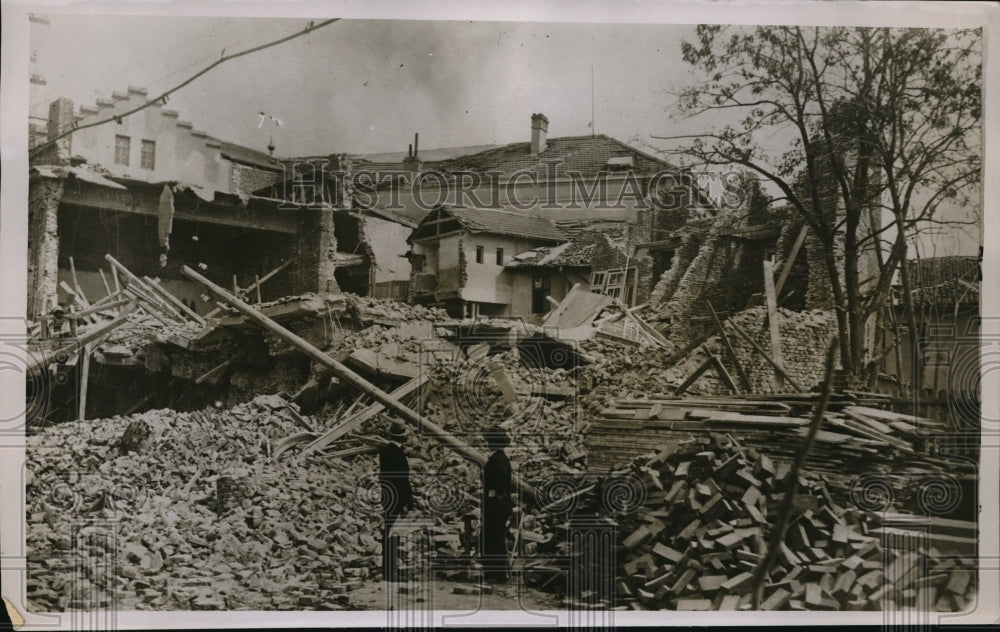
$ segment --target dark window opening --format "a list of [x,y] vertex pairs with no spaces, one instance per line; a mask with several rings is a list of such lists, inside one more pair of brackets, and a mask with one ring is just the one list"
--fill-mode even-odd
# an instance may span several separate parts
[[496,264],[500,266],[504,265],[504,248],[496,248]]
[[484,246],[476,246],[476,256],[475,260],[478,265],[484,263]]

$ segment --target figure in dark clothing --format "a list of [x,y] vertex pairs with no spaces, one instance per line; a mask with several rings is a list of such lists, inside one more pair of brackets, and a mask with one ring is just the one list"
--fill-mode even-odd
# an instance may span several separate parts
[[406,427],[396,420],[391,426],[389,436],[390,442],[380,449],[379,456],[380,467],[379,480],[381,488],[381,502],[384,515],[384,525],[382,543],[382,558],[383,580],[388,581],[398,581],[398,536],[390,536],[391,528],[404,509],[413,509],[413,499],[409,476],[409,465],[401,444],[406,438]]
[[482,529],[481,548],[484,580],[491,582],[507,582],[509,570],[509,561],[507,553],[507,523],[513,511],[511,475],[511,464],[503,448],[510,444],[508,436],[502,428],[496,426],[485,434],[488,446],[494,450],[483,469]]

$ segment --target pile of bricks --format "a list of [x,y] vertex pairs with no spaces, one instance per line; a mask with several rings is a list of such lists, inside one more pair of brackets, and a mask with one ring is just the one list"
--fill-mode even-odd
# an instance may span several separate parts
[[[645,478],[647,500],[639,512],[620,521],[624,562],[617,586],[618,599],[635,609],[744,610],[753,608],[754,573],[765,556],[788,483],[790,467],[776,464],[754,450],[741,448],[731,437],[714,435],[633,463],[633,468]],[[891,543],[870,532],[871,517],[855,509],[844,509],[833,502],[819,477],[802,473],[784,541],[779,542],[777,558],[764,582],[760,610],[887,610],[914,608],[956,611],[975,601],[974,557],[950,556],[926,542],[901,536]]]

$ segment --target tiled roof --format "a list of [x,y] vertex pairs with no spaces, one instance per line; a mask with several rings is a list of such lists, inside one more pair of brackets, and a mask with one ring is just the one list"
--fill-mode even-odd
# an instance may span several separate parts
[[[455,158],[497,148],[498,144],[470,146],[423,150],[418,151],[420,159],[425,162],[436,162]],[[387,152],[372,154],[354,154],[348,155],[352,160],[367,163],[385,164],[389,163],[394,164],[398,167],[407,156],[408,152]]]
[[627,228],[623,226],[608,226],[599,228],[579,229],[567,236],[571,240],[565,244],[549,247],[540,247],[514,256],[507,267],[551,267],[555,266],[578,267],[590,267],[597,258],[607,263],[611,252],[622,265],[627,258],[626,243]]
[[462,207],[449,207],[445,210],[454,216],[470,231],[522,237],[543,241],[562,242],[566,239],[563,233],[550,221],[537,216],[492,209],[481,209]]
[[545,173],[548,168],[544,161],[560,160],[559,168],[561,172],[576,171],[583,173],[594,173],[608,169],[608,162],[611,158],[632,157],[634,162],[632,170],[641,173],[650,173],[673,167],[669,163],[644,153],[604,134],[591,136],[548,138],[546,150],[536,155],[530,154],[530,142],[514,143],[446,160],[423,162],[423,169],[432,168],[447,172],[460,171],[499,171],[507,173],[523,170],[532,170]]
[[969,256],[949,256],[907,261],[914,300],[919,304],[937,305],[974,304],[979,302],[981,279],[981,266],[977,257]]

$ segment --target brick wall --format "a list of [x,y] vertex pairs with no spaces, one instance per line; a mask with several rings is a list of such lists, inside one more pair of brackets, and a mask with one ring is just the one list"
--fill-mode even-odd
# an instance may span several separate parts
[[232,182],[233,188],[233,192],[237,194],[249,194],[262,188],[268,186],[273,185],[279,182],[282,176],[280,172],[256,168],[236,163],[233,163],[233,177]]
[[[822,381],[824,374],[825,350],[838,331],[834,311],[814,310],[799,312],[779,308],[779,330],[785,370],[802,390],[810,390]],[[771,354],[771,340],[766,321],[767,309],[763,305],[739,313],[724,322],[723,326],[736,354],[750,381],[752,394],[779,393],[773,366],[758,353],[732,326],[733,321],[764,350]],[[697,349],[668,371],[668,381],[678,385],[708,357],[702,349]],[[711,368],[691,385],[692,392],[707,394],[724,394],[729,390]],[[712,336],[704,345],[708,352],[719,355],[731,376],[739,384],[738,375],[718,336]],[[783,392],[795,391],[787,382]]]
[[58,227],[58,208],[63,192],[63,180],[39,178],[31,181],[29,186],[28,231],[28,257],[27,314],[32,318],[40,315],[55,305],[58,289],[58,256],[59,250]]

